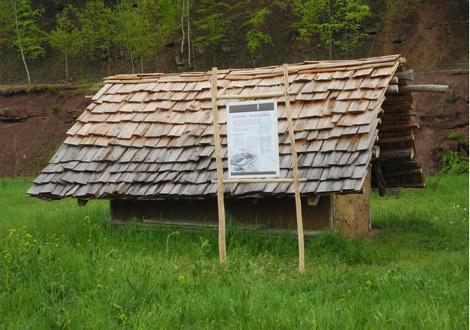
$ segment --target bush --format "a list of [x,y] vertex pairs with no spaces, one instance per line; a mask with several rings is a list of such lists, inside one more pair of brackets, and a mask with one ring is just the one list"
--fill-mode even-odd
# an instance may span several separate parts
[[441,173],[458,174],[462,174],[469,173],[468,150],[468,139],[464,139],[461,131],[455,131],[449,135],[449,139],[453,140],[458,142],[458,151],[454,151],[450,150],[445,153],[442,157],[442,168]]
[[442,163],[443,167],[441,171],[442,174],[446,173],[451,174],[462,174],[469,173],[469,162],[463,159],[464,158],[468,159],[468,155],[465,153],[460,153],[456,151],[447,151],[442,157]]

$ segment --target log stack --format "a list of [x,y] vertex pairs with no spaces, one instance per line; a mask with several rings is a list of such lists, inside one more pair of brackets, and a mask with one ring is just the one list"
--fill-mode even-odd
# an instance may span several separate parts
[[409,85],[408,82],[413,80],[413,70],[407,70],[404,61],[398,68],[387,89],[385,101],[382,106],[383,111],[380,115],[381,123],[379,127],[378,141],[375,144],[380,147],[381,152],[379,157],[373,159],[373,179],[372,184],[379,189],[380,196],[385,193],[385,188],[402,187],[425,187],[425,181],[422,169],[416,157],[414,138],[414,130],[419,129],[419,125],[413,122],[413,118],[417,115],[413,108],[413,103],[412,92],[445,92],[449,91],[449,86],[444,85]]

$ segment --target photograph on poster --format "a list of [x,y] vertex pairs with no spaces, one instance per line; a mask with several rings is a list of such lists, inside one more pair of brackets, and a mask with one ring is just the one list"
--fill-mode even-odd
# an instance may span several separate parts
[[235,102],[227,104],[228,118],[228,146],[229,178],[248,178],[279,177],[279,160],[278,143],[277,120],[277,104],[276,100],[263,100],[261,101]]

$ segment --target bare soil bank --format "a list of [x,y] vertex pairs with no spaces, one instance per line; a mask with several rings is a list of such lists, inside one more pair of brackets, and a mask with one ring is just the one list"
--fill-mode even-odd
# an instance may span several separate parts
[[[33,176],[38,174],[66,137],[66,132],[85,108],[89,102],[80,91],[71,87],[56,87],[30,93],[25,91],[6,95],[0,95],[0,177]],[[469,80],[468,71],[440,71],[415,74],[415,83],[451,84],[455,89],[455,96],[430,93],[414,93],[415,109],[418,114],[416,120],[421,126],[416,132],[416,139],[417,153],[426,174],[434,173],[440,170],[441,155],[448,150],[458,150],[457,142],[451,140],[447,137],[456,130],[462,131],[465,138],[468,138],[469,112]]]

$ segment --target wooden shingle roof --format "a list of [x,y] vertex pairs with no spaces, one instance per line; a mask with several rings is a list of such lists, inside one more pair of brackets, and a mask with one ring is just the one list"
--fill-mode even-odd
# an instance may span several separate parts
[[[151,74],[121,75],[105,79],[105,85],[92,99],[91,103],[68,132],[68,136],[49,164],[36,179],[28,194],[45,199],[72,197],[83,199],[110,198],[141,199],[200,198],[215,196],[217,188],[211,181],[216,179],[216,171],[211,107],[210,73],[195,72],[178,74]],[[308,179],[300,184],[300,193],[304,195],[357,192],[361,190],[378,136],[379,117],[387,88],[395,72],[402,62],[398,55],[367,59],[344,61],[311,62],[289,65],[289,77],[295,136],[299,163],[299,177]],[[232,95],[283,91],[283,72],[282,65],[255,69],[220,70],[218,74],[218,93]],[[226,184],[226,197],[294,195],[293,183]],[[278,105],[281,178],[292,178],[292,159],[288,137],[284,98],[279,96]],[[222,157],[227,157],[227,137],[225,104],[231,101],[219,100],[219,121],[221,125]]]

